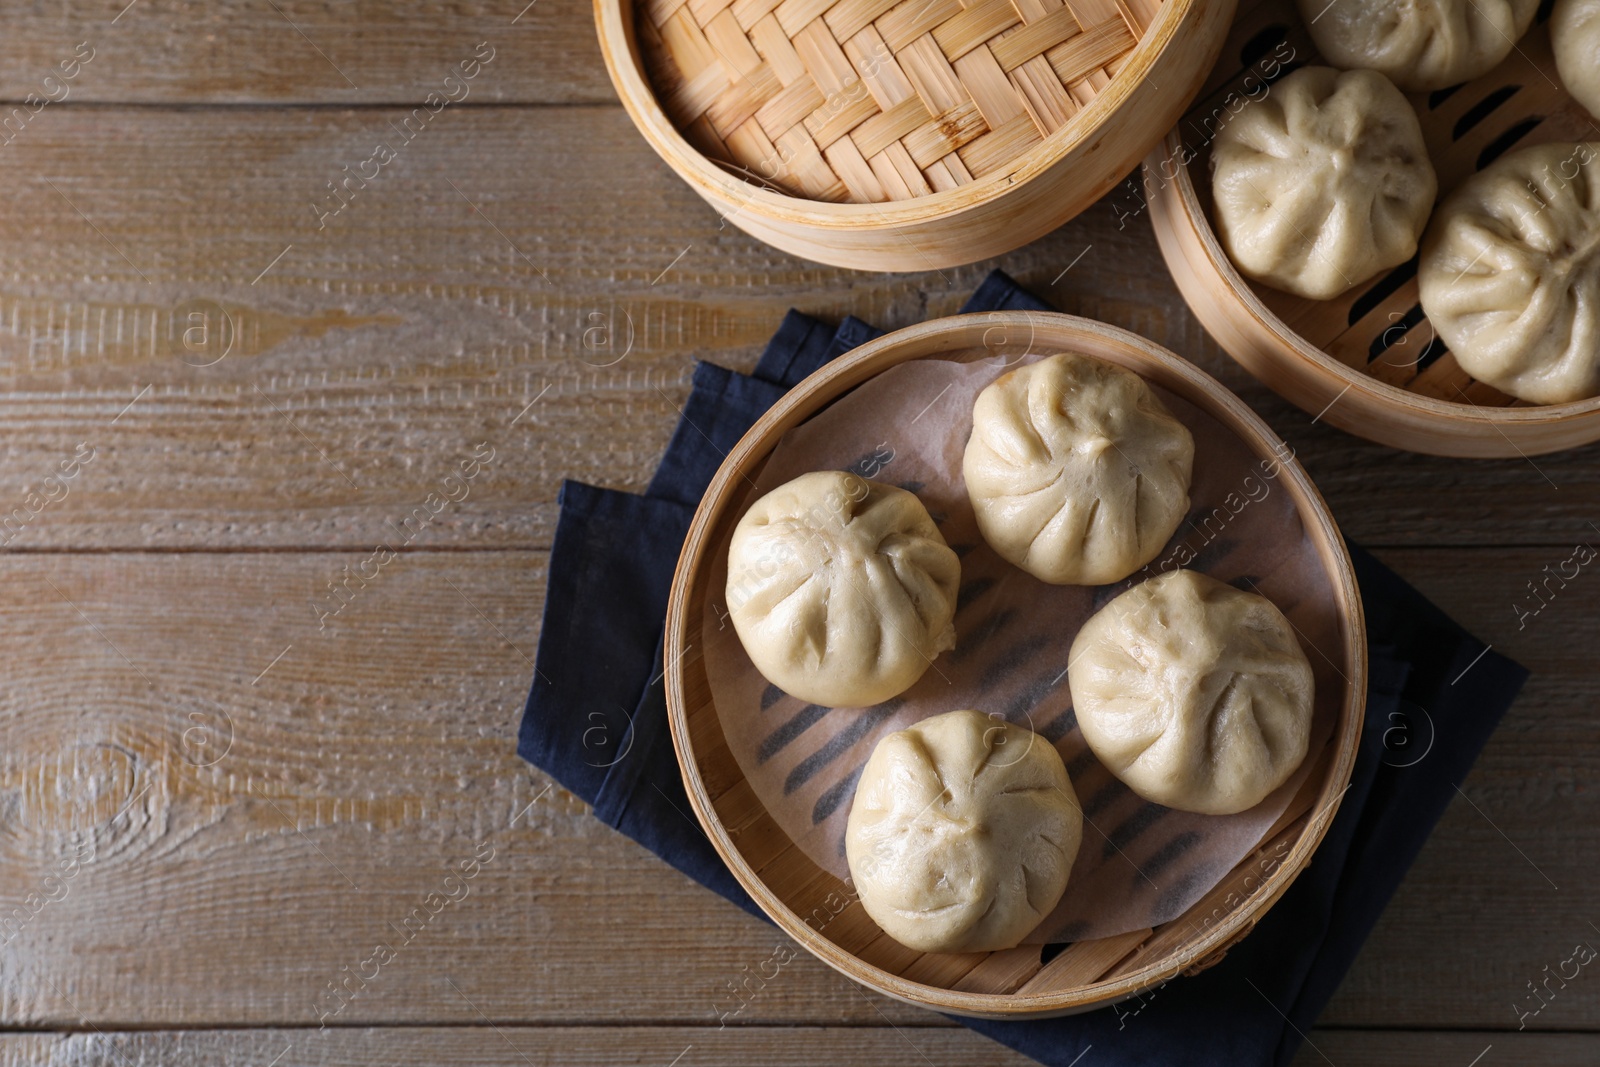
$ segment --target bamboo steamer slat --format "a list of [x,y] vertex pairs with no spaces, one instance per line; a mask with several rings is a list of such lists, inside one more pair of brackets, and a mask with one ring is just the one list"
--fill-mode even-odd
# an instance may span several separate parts
[[[1057,314],[1002,312],[932,321],[884,336],[835,361],[794,388],[751,428],[725,459],[695,515],[673,578],[664,643],[666,697],[674,745],[694,813],[716,849],[752,898],[783,930],[832,967],[874,990],[930,1009],[988,1018],[1040,1017],[1078,1012],[1125,999],[1173,977],[1209,967],[1252,928],[1309,862],[1347,786],[1355,758],[1365,700],[1366,650],[1364,623],[1353,568],[1339,533],[1317,490],[1295,461],[1285,463],[1281,477],[1326,572],[1341,619],[1337,669],[1344,681],[1338,721],[1324,749],[1307,755],[1315,769],[1255,852],[1187,913],[1159,928],[1073,944],[1045,964],[1038,945],[987,954],[922,954],[901,946],[879,930],[841,880],[814,864],[765,811],[725,742],[703,661],[702,610],[707,589],[724,580],[727,544],[757,476],[781,436],[866,380],[898,363],[923,358],[971,358],[1070,349],[1118,363],[1202,408],[1265,459],[1282,444],[1243,403],[1202,372],[1151,342],[1103,323]],[[1284,857],[1263,877],[1264,856]]]
[[[1470,377],[1434,336],[1419,301],[1414,260],[1331,301],[1314,301],[1282,293],[1243,277],[1228,258],[1211,223],[1209,147],[1217,116],[1259,90],[1247,77],[1263,78],[1260,60],[1286,42],[1297,63],[1322,63],[1291,0],[1263,0],[1243,7],[1201,96],[1184,120],[1145,161],[1142,192],[1158,242],[1176,283],[1198,319],[1229,354],[1263,383],[1316,418],[1377,443],[1429,454],[1474,458],[1528,457],[1600,441],[1600,397],[1565,404],[1537,405],[1517,401]],[[1495,71],[1457,88],[1410,95],[1440,180],[1440,201],[1464,179],[1509,150],[1554,140],[1600,140],[1600,129],[1557,82],[1547,24],[1537,24]]]
[[1090,205],[1131,171],[1189,105],[1214,62],[1233,17],[1236,0],[594,0],[597,27],[608,71],[627,112],[655,151],[728,221],[778,248],[819,262],[864,270],[912,271],[956,266],[1009,251],[1051,231]]

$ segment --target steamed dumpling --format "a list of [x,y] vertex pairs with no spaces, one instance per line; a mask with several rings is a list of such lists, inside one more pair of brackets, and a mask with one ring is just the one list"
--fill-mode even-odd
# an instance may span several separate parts
[[757,499],[737,525],[731,539],[726,593],[733,625],[751,661],[767,680],[797,699],[826,706],[863,707],[895,697],[915,683],[939,653],[955,646],[954,617],[960,565],[919,499],[910,492],[837,470],[805,474]]
[[1487,73],[1505,59],[1530,26],[1539,5],[1538,0],[1296,0],[1321,57],[1338,68],[1379,70],[1406,91],[1427,91],[1453,86]]
[[885,932],[905,946],[925,952],[979,952],[1014,948],[1054,909],[1064,892],[1082,837],[1082,809],[1056,749],[1031,731],[970,709],[931,717],[880,740],[863,770],[847,823],[846,852],[852,880],[866,911]]
[[1593,115],[1600,116],[1600,0],[1557,0],[1550,22],[1550,30],[1559,76],[1567,91]]
[[1058,584],[1106,584],[1126,577],[1158,555],[1186,513],[1194,450],[1192,436],[1136,373],[1081,354],[1063,353],[1011,370],[984,389],[977,399],[963,465],[966,486],[982,535],[1000,556],[1043,581]]
[[1439,209],[1426,240],[1418,274],[1422,305],[1435,331],[1470,375],[1512,396],[1536,403],[1566,403],[1600,394],[1600,142],[1546,144],[1508,154],[1462,184]]
[[1307,753],[1313,706],[1313,673],[1288,621],[1269,600],[1182,568],[1136,585],[1107,604],[1082,627],[1070,650],[1069,683],[1080,731],[1100,762],[1140,797],[1175,809],[1210,814],[1231,814],[1252,808],[1291,776]]
[[1338,72],[1328,67],[1305,67],[1284,78],[1265,96],[1241,110],[1218,132],[1212,153],[1213,193],[1219,239],[1242,273],[1276,288],[1314,299],[1330,299],[1413,257],[1437,195],[1437,183],[1416,114],[1404,96],[1382,75],[1369,71]]

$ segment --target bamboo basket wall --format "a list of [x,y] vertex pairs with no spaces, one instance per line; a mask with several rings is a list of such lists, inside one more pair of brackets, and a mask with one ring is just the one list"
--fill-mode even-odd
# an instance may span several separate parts
[[1094,202],[1133,169],[1188,106],[1215,60],[1234,13],[1235,0],[595,0],[602,51],[618,94],[636,125],[659,155],[726,219],[777,248],[820,262],[859,269],[909,271],[953,266],[1004,253],[1053,230]]
[[[1147,206],[1169,270],[1198,319],[1231,356],[1265,384],[1320,420],[1384,445],[1431,454],[1479,458],[1531,456],[1600,441],[1600,398],[1547,406],[1518,401],[1469,376],[1433,332],[1419,302],[1415,259],[1334,300],[1317,301],[1286,294],[1242,277],[1221,247],[1211,222],[1209,146],[1219,118],[1268,81],[1278,56],[1294,56],[1281,70],[1322,62],[1291,0],[1246,2],[1196,105],[1145,162],[1142,195],[1118,209],[1126,218]],[[1594,121],[1558,84],[1547,24],[1539,22],[1500,67],[1473,82],[1441,91],[1410,94],[1440,181],[1440,202],[1457,184],[1512,149],[1552,141],[1600,140]]]
[[[1185,914],[1159,927],[1070,945],[1047,958],[1039,945],[981,954],[918,953],[883,935],[845,883],[813,862],[764,810],[723,736],[701,652],[705,590],[724,582],[727,545],[759,472],[781,436],[862,382],[898,363],[919,358],[976,358],[1070,349],[1120,364],[1200,407],[1234,432],[1262,458],[1280,454],[1281,442],[1243,403],[1202,372],[1151,342],[1115,327],[1066,315],[1004,312],[936,320],[889,334],[840,358],[795,387],[746,434],[721,465],[694,518],[673,580],[664,645],[664,670],[670,729],[692,807],[711,841],[750,896],[780,927],[826,963],[873,990],[934,1010],[988,1018],[1041,1017],[1079,1012],[1128,998],[1176,976],[1210,967],[1262,917],[1310,860],[1351,777],[1365,703],[1366,638],[1352,563],[1324,502],[1297,462],[1286,463],[1280,478],[1294,501],[1332,587],[1341,625],[1341,649],[1333,655],[1344,683],[1338,721],[1324,749],[1307,755],[1315,770],[1256,850]],[[1265,874],[1266,856],[1284,857],[1274,870]]]

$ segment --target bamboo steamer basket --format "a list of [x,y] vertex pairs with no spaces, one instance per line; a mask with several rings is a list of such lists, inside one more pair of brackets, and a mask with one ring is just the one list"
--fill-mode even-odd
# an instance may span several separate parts
[[[664,674],[671,732],[690,802],[709,839],[750,896],[778,926],[827,964],[871,989],[918,1006],[967,1016],[1008,1019],[1072,1014],[1126,999],[1180,974],[1193,974],[1215,963],[1254,926],[1309,862],[1348,784],[1357,750],[1365,701],[1366,649],[1364,621],[1351,561],[1324,501],[1296,461],[1286,462],[1281,476],[1329,579],[1340,620],[1340,649],[1333,657],[1344,682],[1336,725],[1324,747],[1307,755],[1315,767],[1298,794],[1251,854],[1183,916],[1154,929],[1072,944],[1046,961],[1040,944],[981,954],[919,953],[901,946],[879,930],[845,883],[810,860],[765,810],[727,745],[702,659],[702,626],[719,620],[702,618],[707,589],[725,580],[725,558],[733,527],[749,503],[754,482],[780,437],[873,375],[916,358],[966,359],[1071,349],[1122,365],[1193,403],[1238,435],[1261,458],[1282,444],[1258,417],[1216,381],[1151,341],[1102,323],[1054,313],[999,312],[931,321],[883,336],[834,361],[795,387],[757,422],[726,457],[697,510],[673,579],[664,644]],[[1264,874],[1263,856],[1284,855],[1276,869]],[[818,930],[806,922],[821,908],[828,917]],[[842,910],[823,902],[849,900]]]
[[[1228,353],[1262,382],[1316,418],[1383,445],[1435,455],[1480,458],[1526,457],[1600,441],[1600,397],[1549,406],[1518,401],[1469,376],[1435,335],[1419,303],[1415,259],[1332,301],[1315,301],[1283,293],[1242,277],[1221,246],[1211,222],[1209,143],[1217,116],[1242,106],[1245,91],[1255,93],[1279,55],[1292,55],[1294,64],[1322,63],[1291,0],[1264,0],[1244,6],[1196,106],[1145,161],[1142,196],[1118,211],[1125,219],[1146,205],[1169,271],[1198,319]],[[1483,77],[1455,88],[1408,95],[1418,115],[1440,183],[1440,202],[1460,182],[1511,149],[1553,141],[1600,140],[1590,116],[1559,86],[1546,23],[1535,25],[1503,64]]]
[[950,267],[1001,254],[1043,236],[1092,204],[1137,165],[1188,106],[1214,62],[1236,7],[1231,0],[596,0],[595,12],[604,59],[622,103],[651,146],[694,190],[736,226],[785,251],[827,264],[866,270],[912,271]]

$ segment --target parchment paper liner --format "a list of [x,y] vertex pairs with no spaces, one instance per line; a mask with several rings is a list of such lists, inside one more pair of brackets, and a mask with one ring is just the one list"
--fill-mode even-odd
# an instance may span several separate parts
[[908,361],[874,377],[784,436],[734,511],[739,515],[761,494],[807,471],[844,469],[916,492],[962,561],[956,648],[938,657],[917,684],[897,699],[866,709],[831,709],[805,704],[770,686],[749,661],[726,614],[726,558],[717,559],[707,595],[703,632],[706,671],[726,740],[754,791],[778,824],[816,864],[849,882],[843,844],[846,819],[862,766],[880,738],[923,718],[958,708],[975,708],[1030,727],[1058,747],[1086,816],[1083,842],[1062,902],[1025,943],[1089,940],[1151,927],[1180,916],[1255,848],[1312,769],[1312,758],[1259,806],[1234,816],[1208,816],[1170,810],[1139,799],[1097,762],[1076,727],[1067,682],[1068,651],[1079,627],[1092,613],[1130,585],[1182,565],[1267,596],[1291,619],[1314,670],[1317,688],[1310,754],[1322,750],[1337,718],[1341,688],[1333,659],[1341,645],[1332,588],[1289,494],[1275,485],[1284,456],[1259,457],[1214,417],[1158,386],[1155,392],[1194,435],[1196,449],[1190,515],[1155,561],[1123,583],[1101,587],[1048,586],[999,558],[982,540],[967,499],[961,465],[976,394],[1005,370],[1052,354],[1044,351],[1015,359],[996,355],[961,363],[961,354]]

